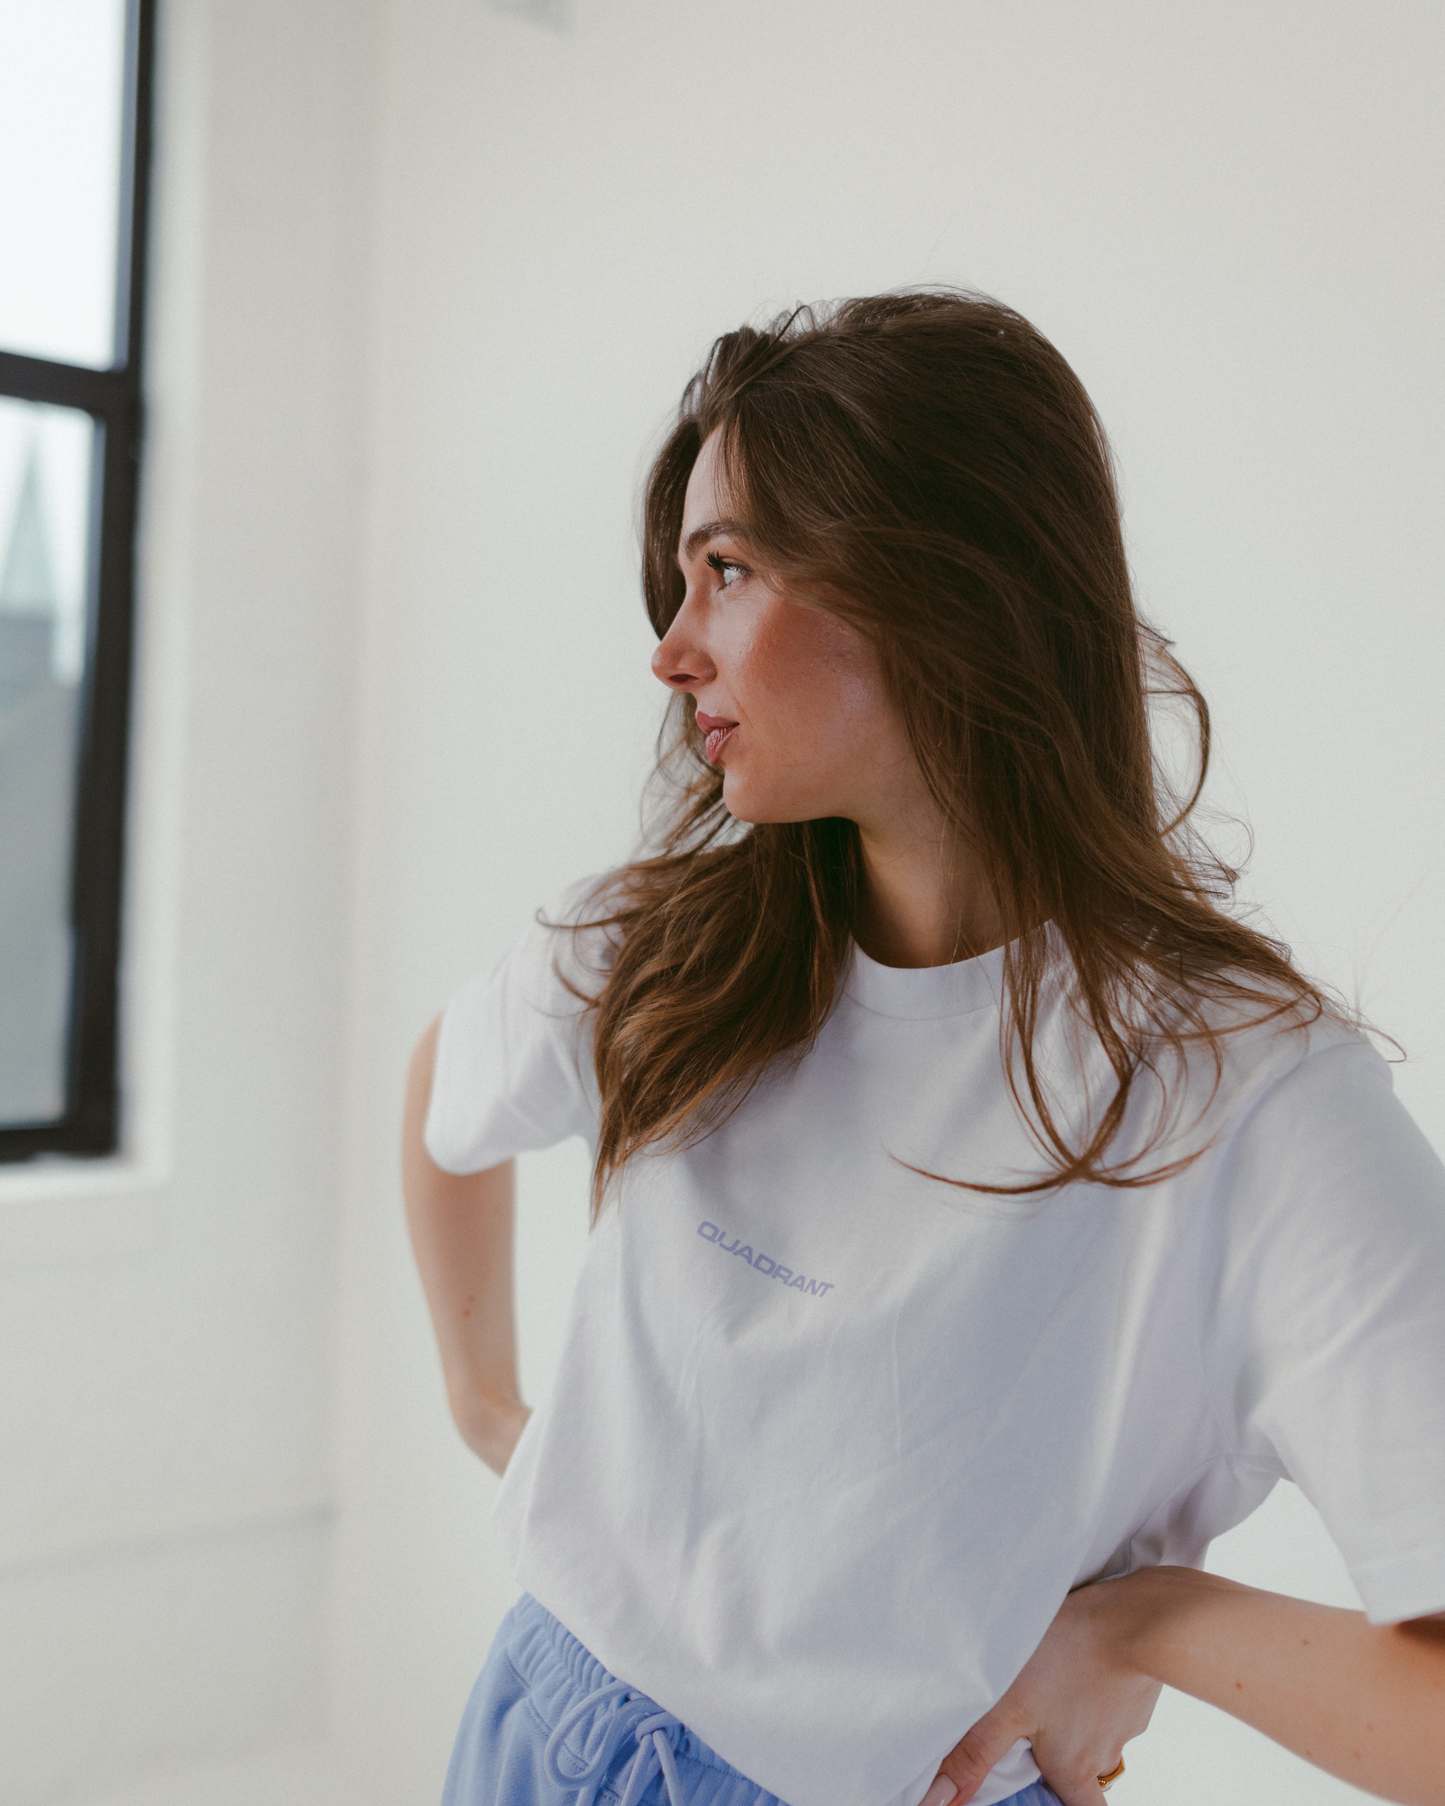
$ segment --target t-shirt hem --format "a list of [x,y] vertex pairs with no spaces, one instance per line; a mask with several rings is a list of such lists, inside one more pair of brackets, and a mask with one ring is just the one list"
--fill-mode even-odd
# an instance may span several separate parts
[[1351,1567],[1351,1573],[1364,1603],[1367,1620],[1373,1625],[1386,1625],[1445,1612],[1445,1543],[1417,1549],[1407,1555]]

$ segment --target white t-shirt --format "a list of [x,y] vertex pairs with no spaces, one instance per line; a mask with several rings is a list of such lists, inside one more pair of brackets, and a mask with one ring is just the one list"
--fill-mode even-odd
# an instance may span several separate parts
[[[495,1511],[517,1580],[613,1670],[677,1715],[738,1769],[794,1806],[914,1806],[956,1739],[1007,1689],[1073,1585],[1159,1562],[1194,1563],[1286,1475],[1317,1505],[1377,1623],[1445,1610],[1445,1170],[1392,1093],[1388,1067],[1365,1042],[1334,1024],[1231,1035],[1219,1090],[1189,1145],[1213,1145],[1179,1176],[1138,1191],[1079,1185],[1021,1202],[956,1190],[909,1168],[986,1180],[1038,1174],[1042,1162],[1007,1088],[998,1051],[1002,952],[939,969],[886,969],[855,949],[843,992],[811,1053],[764,1079],[732,1120],[690,1151],[634,1157],[592,1232],[558,1375],[517,1445]],[[462,1174],[577,1134],[595,1144],[597,1101],[585,1021],[552,962],[586,982],[599,937],[536,929],[444,1014],[426,1137],[436,1164]],[[1039,1059],[1080,1111],[1112,1090],[1097,1049],[1067,1034],[1057,1006],[1040,1022]],[[1019,1742],[977,1796],[987,1806],[1037,1777],[1027,1743]],[[1113,1154],[1141,1145],[1158,1103],[1142,1084]],[[1197,1117],[1215,1076],[1205,1061],[1185,1100]]]

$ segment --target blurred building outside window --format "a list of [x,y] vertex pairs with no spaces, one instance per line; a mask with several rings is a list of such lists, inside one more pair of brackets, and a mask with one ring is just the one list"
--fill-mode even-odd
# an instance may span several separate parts
[[45,1153],[105,1154],[118,1144],[117,980],[140,414],[139,370],[154,0],[0,0],[0,1160],[19,1160]]

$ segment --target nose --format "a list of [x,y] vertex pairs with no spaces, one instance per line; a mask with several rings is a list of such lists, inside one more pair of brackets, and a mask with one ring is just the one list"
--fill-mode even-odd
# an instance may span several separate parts
[[700,638],[690,602],[686,600],[652,655],[651,667],[654,674],[663,684],[676,691],[696,691],[717,677],[716,667]]

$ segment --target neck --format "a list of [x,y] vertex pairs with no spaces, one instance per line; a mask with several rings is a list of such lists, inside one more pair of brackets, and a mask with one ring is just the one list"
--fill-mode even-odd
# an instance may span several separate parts
[[950,964],[999,946],[1005,938],[993,893],[978,862],[957,838],[946,833],[939,822],[913,826],[905,822],[875,832],[860,826],[863,890],[855,936],[865,953],[884,965],[915,968]]

